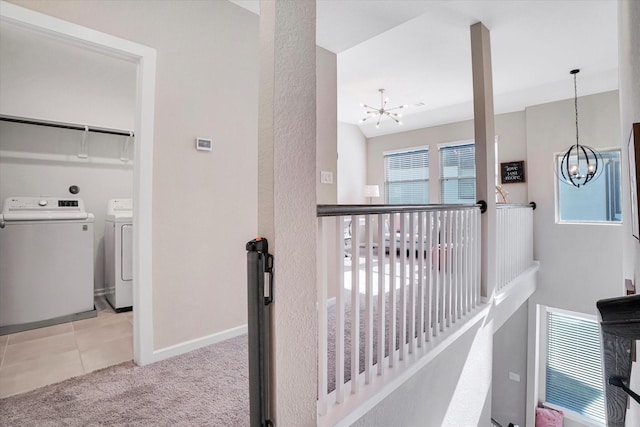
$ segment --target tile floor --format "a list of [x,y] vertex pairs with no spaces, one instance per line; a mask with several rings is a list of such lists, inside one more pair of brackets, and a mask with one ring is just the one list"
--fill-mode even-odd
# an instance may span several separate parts
[[96,306],[99,312],[97,317],[8,335],[0,336],[0,398],[11,396],[103,368],[131,360],[133,356],[133,321],[132,312],[116,313],[103,301],[96,300]]

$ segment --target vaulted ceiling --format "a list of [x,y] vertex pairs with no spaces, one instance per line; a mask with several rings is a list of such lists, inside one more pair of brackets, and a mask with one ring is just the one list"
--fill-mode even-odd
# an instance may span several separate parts
[[[389,106],[408,104],[400,127],[388,118],[377,128],[370,122],[359,125],[363,133],[369,137],[469,119],[473,118],[471,56],[469,26],[480,21],[490,30],[491,40],[495,113],[500,113],[523,110],[526,106],[539,104],[573,97],[573,79],[568,71],[578,67],[578,96],[617,89],[617,2],[613,0],[452,0],[317,0],[317,44],[337,54],[338,72],[338,121],[356,124],[364,115],[360,103],[377,106],[381,103],[378,89],[384,88],[389,99]],[[257,12],[259,2],[250,0],[233,0],[237,4]]]

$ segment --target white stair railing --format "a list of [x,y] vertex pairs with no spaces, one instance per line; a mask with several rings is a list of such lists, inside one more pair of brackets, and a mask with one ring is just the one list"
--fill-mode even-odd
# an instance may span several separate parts
[[496,289],[498,293],[534,263],[533,254],[533,205],[503,205],[497,204],[497,211],[497,278]]
[[318,296],[319,339],[318,346],[318,405],[319,421],[350,402],[357,404],[359,394],[373,386],[378,386],[393,378],[395,372],[419,361],[427,353],[430,342],[447,333],[453,326],[464,322],[480,303],[480,208],[475,205],[423,206],[318,206],[319,245],[318,258],[319,277]]

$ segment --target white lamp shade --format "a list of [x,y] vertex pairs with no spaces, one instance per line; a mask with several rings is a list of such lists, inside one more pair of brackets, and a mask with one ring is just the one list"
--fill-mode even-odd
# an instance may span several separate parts
[[377,185],[365,185],[364,190],[364,196],[367,197],[379,197],[380,195],[379,186]]

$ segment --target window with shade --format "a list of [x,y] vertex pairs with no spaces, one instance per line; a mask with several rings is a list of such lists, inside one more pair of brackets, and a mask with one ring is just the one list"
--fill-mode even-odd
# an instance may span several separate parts
[[601,350],[599,326],[596,320],[586,315],[546,307],[543,318],[546,344],[541,346],[544,363],[541,370],[544,382],[542,402],[547,406],[563,410],[566,417],[586,422],[590,425],[605,425],[605,408],[603,387]]
[[[621,174],[621,150],[600,151],[602,159],[602,165],[603,171],[600,176],[582,187],[577,188],[558,181],[557,202],[557,217],[559,222],[570,223],[601,222],[610,223],[620,223],[622,219]],[[559,169],[562,159],[562,155],[557,155],[556,160]],[[570,164],[576,162],[575,155],[569,159]]]
[[429,203],[429,153],[428,149],[420,149],[418,150],[384,154],[385,189],[385,200],[387,204],[425,204]]
[[476,202],[475,189],[476,191],[475,164],[475,145],[472,143],[462,145],[444,146],[439,148],[440,160],[440,189],[441,203],[446,204],[472,204]]

